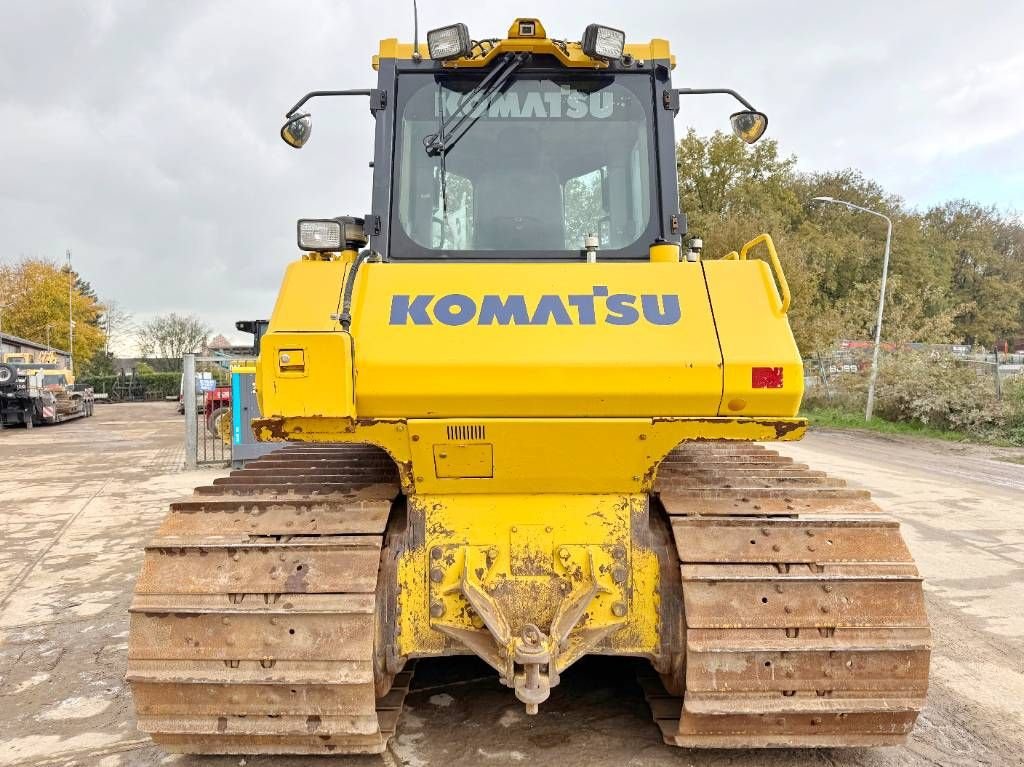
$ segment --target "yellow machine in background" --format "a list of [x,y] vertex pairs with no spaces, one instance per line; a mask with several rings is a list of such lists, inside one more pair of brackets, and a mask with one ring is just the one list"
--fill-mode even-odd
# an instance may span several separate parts
[[930,641],[919,578],[895,523],[879,517],[868,496],[749,443],[801,438],[802,365],[787,319],[791,295],[771,237],[763,234],[720,259],[704,259],[678,208],[672,125],[680,95],[728,92],[747,107],[731,117],[737,136],[756,142],[768,120],[734,92],[672,89],[673,59],[664,40],[628,46],[619,31],[591,24],[579,43],[552,39],[536,19],[516,19],[505,38],[472,42],[462,24],[432,31],[425,47],[382,41],[376,89],[310,94],[291,110],[281,135],[294,147],[306,143],[310,117],[298,111],[312,95],[365,95],[377,123],[372,214],[298,222],[303,257],[288,268],[257,365],[258,438],[294,443],[176,504],[146,556],[133,605],[129,671],[141,728],[172,750],[212,753],[351,753],[381,751],[397,723],[415,659],[472,653],[486,661],[533,715],[574,662],[586,654],[631,656],[648,661],[642,683],[667,743],[702,747],[879,745],[900,742],[912,726],[926,691]]
[[91,387],[76,385],[74,375],[64,357],[52,351],[6,353],[0,357],[0,426],[23,426],[30,429],[39,424],[54,424],[73,419],[92,415],[95,401],[94,393]]

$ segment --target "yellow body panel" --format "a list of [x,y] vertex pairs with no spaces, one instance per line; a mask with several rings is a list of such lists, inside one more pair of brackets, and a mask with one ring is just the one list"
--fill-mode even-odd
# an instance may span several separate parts
[[[357,412],[364,417],[551,417],[568,416],[717,415],[721,396],[721,356],[703,277],[699,265],[672,263],[543,264],[366,264],[358,274],[354,318]],[[656,325],[644,316],[642,302],[665,308],[665,301],[678,302],[680,317],[670,325]],[[487,313],[499,298],[506,303],[521,297],[524,311],[504,325]],[[400,311],[400,325],[393,322],[394,296],[427,297],[420,317]],[[632,296],[631,324],[616,324],[610,307],[616,296]],[[445,296],[466,296],[456,308],[477,307],[472,319],[443,313]],[[582,324],[581,312],[569,302],[576,297],[592,305],[593,324]],[[541,311],[545,299],[551,312]]]
[[303,259],[288,265],[271,318],[267,333],[278,331],[311,332],[340,330],[340,324],[331,317],[339,312],[343,282],[349,264],[342,260],[311,260]]
[[[321,419],[352,419],[355,415],[351,365],[344,362],[352,357],[352,337],[347,333],[314,333],[278,332],[266,335],[262,342],[261,359],[266,361],[257,367],[256,383],[261,402],[287,404],[288,410],[296,415]],[[295,364],[300,354],[302,362],[301,366]],[[324,380],[332,381],[330,386],[324,386]],[[262,412],[274,413],[273,406],[268,404],[271,410]]]
[[[771,268],[764,261],[741,259],[708,262],[554,263],[364,263],[354,280],[351,332],[343,330],[337,319],[350,257],[337,260],[303,260],[290,265],[259,359],[257,385],[263,417],[257,424],[258,438],[375,443],[388,451],[398,464],[406,492],[437,494],[577,493],[636,493],[649,491],[661,459],[681,441],[700,439],[767,440],[800,439],[807,424],[795,416],[803,389],[802,367]],[[770,384],[757,383],[757,371],[768,371]]]
[[[293,441],[371,443],[387,451],[397,463],[406,493],[516,493],[579,492],[583,493],[646,492],[653,486],[659,462],[679,443],[688,440],[788,441],[802,439],[808,424],[803,418],[753,418],[731,417],[630,419],[480,419],[468,422],[463,419],[353,419],[312,416],[269,416],[253,422],[258,440],[267,441],[289,439]],[[453,430],[470,427],[484,430],[479,444],[489,444],[493,456],[492,477],[452,477],[446,469],[438,473],[437,451],[473,443],[451,436]]]
[[[803,392],[803,372],[801,358],[790,330],[787,317],[781,310],[781,302],[769,264],[759,260],[743,261],[721,260],[703,262],[709,294],[715,309],[715,320],[723,355],[727,363],[724,370],[723,393],[720,415],[765,415],[796,416]],[[783,388],[752,388],[751,372],[754,367],[781,368]]]

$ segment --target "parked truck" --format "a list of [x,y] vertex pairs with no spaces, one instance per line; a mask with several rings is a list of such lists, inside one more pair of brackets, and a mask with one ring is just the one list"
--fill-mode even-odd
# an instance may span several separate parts
[[29,429],[36,425],[57,423],[93,414],[95,399],[93,388],[76,384],[73,372],[52,352],[5,354],[0,362],[0,426],[22,426]]

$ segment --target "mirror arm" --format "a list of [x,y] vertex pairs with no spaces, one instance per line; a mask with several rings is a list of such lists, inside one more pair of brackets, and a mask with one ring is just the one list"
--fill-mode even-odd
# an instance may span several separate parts
[[707,89],[702,89],[685,88],[681,89],[674,89],[675,96],[684,95],[692,95],[723,94],[730,95],[740,102],[747,109],[751,111],[757,111],[754,106],[734,90],[721,88]]
[[386,95],[384,91],[377,89],[351,89],[347,90],[322,90],[309,92],[292,107],[285,115],[286,119],[293,117],[297,112],[305,103],[313,98],[323,96],[367,96],[371,97],[371,109],[375,111],[383,108],[386,99]]

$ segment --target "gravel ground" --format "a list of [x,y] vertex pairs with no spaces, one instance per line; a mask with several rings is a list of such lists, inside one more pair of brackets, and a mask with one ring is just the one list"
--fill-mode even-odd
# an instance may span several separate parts
[[0,434],[0,765],[131,767],[166,764],[190,767],[344,765],[608,765],[815,765],[871,767],[917,765],[1024,765],[1024,479],[1023,453],[848,432],[819,432],[781,451],[873,491],[880,505],[899,518],[924,575],[935,644],[928,706],[906,748],[873,750],[687,751],[663,746],[635,681],[630,661],[589,657],[570,670],[538,716],[527,718],[509,690],[500,687],[486,667],[468,657],[421,663],[396,739],[384,756],[355,759],[209,758],[165,756],[135,730],[130,697],[123,681],[127,635],[127,606],[142,546],[160,522],[169,501],[210,480],[223,470],[181,471],[181,420],[170,403],[98,406],[95,417],[29,432],[11,429]]

